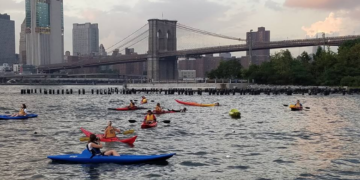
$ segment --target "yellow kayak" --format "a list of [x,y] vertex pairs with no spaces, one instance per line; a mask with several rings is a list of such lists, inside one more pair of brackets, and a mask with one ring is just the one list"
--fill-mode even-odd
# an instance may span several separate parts
[[296,107],[295,105],[289,105],[289,108],[293,111],[300,111],[304,108],[300,107]]
[[234,118],[240,118],[241,114],[237,109],[231,109],[231,111],[229,113],[230,116]]

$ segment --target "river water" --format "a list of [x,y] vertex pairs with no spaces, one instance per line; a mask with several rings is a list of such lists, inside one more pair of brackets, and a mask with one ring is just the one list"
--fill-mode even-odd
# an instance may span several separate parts
[[[262,95],[258,96],[214,96],[202,95],[186,96],[149,94],[147,99],[156,101],[144,106],[152,108],[158,101],[163,107],[178,109],[184,106],[176,103],[174,99],[207,103],[219,102],[223,106],[217,107],[188,107],[189,112],[182,114],[167,114],[158,116],[158,120],[171,120],[170,124],[159,123],[158,127],[144,130],[140,129],[140,123],[130,124],[128,119],[143,120],[144,111],[126,112],[107,111],[107,108],[127,106],[130,99],[140,99],[140,95],[77,95],[77,90],[75,95],[20,95],[20,88],[41,88],[41,86],[0,86],[0,114],[17,112],[21,103],[26,103],[29,111],[39,114],[39,118],[26,120],[0,121],[0,175],[1,179],[360,179],[360,96],[331,95],[326,97],[301,95],[285,96]],[[138,138],[133,147],[120,143],[107,143],[105,149],[114,149],[121,153],[130,154],[147,154],[178,153],[163,164],[149,164],[127,165],[110,164],[90,165],[53,163],[45,157],[49,155],[79,153],[85,148],[86,142],[80,142],[79,138],[83,136],[80,127],[99,133],[105,128],[107,120],[112,120],[116,126],[122,130],[134,129]],[[309,111],[293,112],[282,105],[295,102],[299,98],[305,107],[310,107]],[[48,86],[42,88],[62,89],[71,88],[75,90],[79,88],[108,88],[104,86]],[[242,119],[231,119],[228,115],[228,111],[233,108],[239,109],[242,114]]]

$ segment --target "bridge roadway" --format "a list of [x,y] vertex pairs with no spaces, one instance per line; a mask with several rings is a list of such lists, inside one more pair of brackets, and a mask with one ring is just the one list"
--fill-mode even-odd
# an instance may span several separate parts
[[[41,71],[54,71],[64,69],[73,69],[85,67],[92,67],[104,65],[109,65],[127,63],[139,62],[143,62],[147,60],[148,54],[139,54],[137,55],[125,55],[117,57],[109,57],[97,59],[84,58],[76,62],[68,63],[55,64],[40,66],[37,68]],[[351,40],[360,39],[360,34],[355,36],[345,36],[320,38],[291,40],[277,41],[258,43],[254,43],[252,46],[252,50],[274,49],[285,48],[301,47],[314,46],[326,45],[331,46],[339,46],[346,41]],[[195,55],[213,54],[217,53],[230,52],[249,51],[249,45],[245,44],[240,44],[236,45],[222,46],[202,48],[183,50],[171,51],[163,52],[159,52],[159,58],[174,57],[183,57]]]

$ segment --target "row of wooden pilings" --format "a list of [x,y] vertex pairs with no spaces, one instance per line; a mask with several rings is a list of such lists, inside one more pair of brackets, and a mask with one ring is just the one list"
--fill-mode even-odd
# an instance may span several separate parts
[[193,94],[202,95],[203,93],[207,93],[210,95],[234,95],[238,94],[243,95],[258,95],[262,94],[269,95],[291,95],[295,94],[306,95],[304,94],[313,95],[318,95],[318,94],[326,96],[332,94],[340,94],[344,95],[349,94],[360,94],[360,90],[357,89],[347,90],[339,88],[340,89],[322,89],[318,88],[298,89],[291,89],[287,88],[281,89],[228,89],[214,89],[208,88],[203,90],[201,89],[196,90],[190,89],[181,89],[177,88],[169,89],[145,89],[147,88],[139,89],[130,89],[108,88],[103,89],[92,89],[88,91],[84,89],[76,89],[78,90],[69,89],[21,89],[21,94],[49,94],[53,95],[58,94],[77,94],[81,95],[88,94],[107,95],[116,94],[128,94],[126,95],[143,93],[144,94],[156,94],[175,95],[173,94],[182,95],[195,95]]

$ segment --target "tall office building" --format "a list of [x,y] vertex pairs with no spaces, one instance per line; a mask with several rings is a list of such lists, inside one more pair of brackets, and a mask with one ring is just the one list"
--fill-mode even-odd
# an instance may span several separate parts
[[98,24],[84,23],[86,24],[79,24],[75,23],[74,25],[73,23],[73,55],[77,56],[86,55],[98,55],[99,53],[99,33]]
[[[247,32],[246,39],[248,45],[250,43],[250,39],[252,40],[252,44],[255,45],[256,43],[269,42],[270,42],[270,31],[266,30],[265,31],[265,27],[259,27],[257,32]],[[270,58],[270,51],[269,49],[265,50],[258,50],[252,51],[252,62],[250,62],[248,63],[260,65],[262,62],[268,61]],[[247,57],[251,56],[250,55],[249,51],[246,52]]]
[[20,62],[18,63],[22,64],[26,64],[26,20],[25,18],[22,24],[21,23],[21,28],[19,44],[19,58]]
[[10,16],[6,14],[0,14],[0,66],[4,63],[10,64],[10,65],[14,64],[16,60],[15,55],[15,25],[14,21],[10,20]]
[[27,64],[36,66],[50,64],[62,63],[64,60],[63,56],[64,52],[63,25],[63,0],[26,0],[26,54]]

